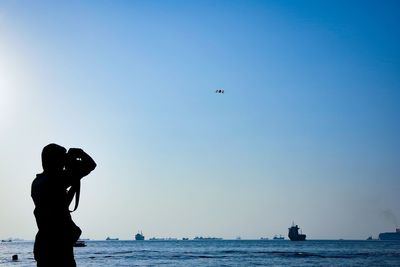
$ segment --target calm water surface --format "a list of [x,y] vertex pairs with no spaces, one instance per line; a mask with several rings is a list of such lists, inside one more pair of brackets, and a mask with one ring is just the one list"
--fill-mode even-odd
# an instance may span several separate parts
[[[400,266],[400,242],[378,241],[310,241],[300,242],[265,240],[211,240],[207,241],[86,241],[87,247],[75,248],[75,257],[79,267],[97,266]],[[12,242],[8,243],[0,243],[0,266],[35,266],[32,250],[34,242]],[[19,262],[11,262],[11,256],[18,253]]]

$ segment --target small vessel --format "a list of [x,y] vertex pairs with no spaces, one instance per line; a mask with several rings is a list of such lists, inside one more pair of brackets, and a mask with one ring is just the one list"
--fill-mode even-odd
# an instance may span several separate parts
[[165,238],[161,237],[162,238],[157,237],[153,237],[148,239],[150,241],[176,241],[179,239],[170,237]]
[[74,247],[86,247],[86,244],[84,240],[78,240],[74,243]]
[[197,236],[192,240],[197,240],[195,241],[201,240],[199,241],[208,240],[222,240],[222,238],[216,237],[201,237],[203,236],[197,237]]
[[273,238],[273,240],[284,240],[284,237],[281,235],[277,236],[279,235],[275,235]]
[[120,239],[118,238],[113,238],[107,237],[106,240],[109,241],[117,241]]
[[139,240],[137,241],[141,240],[144,240],[145,238],[142,232],[142,230],[139,234],[139,231],[135,236],[135,240]]
[[288,236],[291,241],[304,241],[306,239],[306,235],[301,233],[299,233],[299,229],[300,229],[297,224],[296,226],[293,221],[291,228],[290,226]]
[[380,233],[379,236],[379,240],[381,240],[400,241],[400,228],[396,228],[396,232],[390,232]]

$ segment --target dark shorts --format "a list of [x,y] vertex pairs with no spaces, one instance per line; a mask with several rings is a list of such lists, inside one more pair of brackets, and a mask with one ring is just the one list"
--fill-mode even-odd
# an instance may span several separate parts
[[35,238],[34,251],[34,257],[37,263],[37,267],[52,267],[56,266],[63,267],[76,267],[76,263],[74,259],[73,246],[70,242],[63,242],[62,238],[60,239],[56,239],[53,237],[47,237],[38,233]]

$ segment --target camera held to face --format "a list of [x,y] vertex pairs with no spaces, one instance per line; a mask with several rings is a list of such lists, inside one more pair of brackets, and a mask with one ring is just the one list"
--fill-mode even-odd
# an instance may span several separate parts
[[71,173],[82,177],[85,176],[95,169],[96,165],[96,164],[90,156],[81,149],[79,148],[70,148],[67,153],[66,157],[65,170],[71,172]]
[[85,153],[82,149],[76,148],[72,148],[68,150],[66,157],[65,169],[70,171],[74,171],[78,170],[83,167],[83,158]]

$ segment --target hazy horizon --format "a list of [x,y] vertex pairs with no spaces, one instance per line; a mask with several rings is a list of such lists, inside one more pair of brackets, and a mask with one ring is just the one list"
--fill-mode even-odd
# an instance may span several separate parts
[[[67,147],[80,147],[93,156],[99,167],[82,182],[80,206],[71,216],[83,231],[82,238],[104,239],[108,236],[131,240],[140,229],[147,238],[211,236],[229,238],[257,239],[281,234],[285,236],[293,220],[310,239],[364,239],[400,227],[400,126],[399,122],[400,108],[400,1],[280,1],[0,1],[0,8],[0,239],[13,238],[34,239],[37,230],[30,193],[31,182],[41,170],[40,153],[45,145],[54,142]],[[225,94],[216,94],[215,89],[224,89]]]

